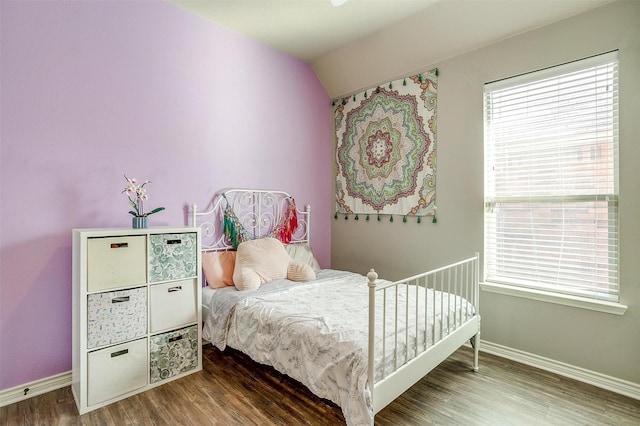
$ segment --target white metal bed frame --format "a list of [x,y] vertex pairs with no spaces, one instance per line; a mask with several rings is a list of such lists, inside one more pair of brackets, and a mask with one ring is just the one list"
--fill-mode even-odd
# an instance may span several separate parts
[[[216,251],[229,250],[233,248],[230,241],[225,238],[222,226],[225,202],[229,204],[238,217],[241,224],[256,238],[264,237],[274,228],[285,213],[293,197],[285,191],[242,189],[229,189],[216,194],[211,201],[209,210],[202,212],[198,212],[197,205],[192,203],[191,210],[191,225],[201,227],[203,251]],[[298,221],[298,230],[294,233],[291,243],[309,243],[310,231],[310,220],[311,208],[308,204],[304,210],[296,209]],[[209,218],[205,221],[198,218]]]
[[[372,426],[377,413],[418,381],[469,340],[474,350],[473,370],[477,372],[480,337],[479,295],[479,253],[472,257],[443,267],[394,282],[377,283],[378,275],[373,269],[367,274],[369,293],[368,385],[371,395],[373,409]],[[383,358],[388,346],[395,352],[396,362],[398,358],[398,316],[405,315],[403,319],[407,325],[411,319],[409,306],[404,306],[404,314],[399,313],[402,307],[398,305],[398,292],[418,291],[419,287],[447,293],[455,299],[454,307],[458,302],[467,301],[474,307],[474,314],[469,317],[456,316],[449,302],[445,307],[441,297],[440,313],[447,311],[447,317],[453,316],[453,327],[449,318],[445,327],[440,320],[440,338],[435,340],[436,330],[432,330],[433,342],[428,344],[425,331],[424,342],[419,347],[417,338],[413,345],[414,357],[409,359],[409,343],[404,347],[404,358],[409,360],[403,364],[395,366],[388,374],[383,369],[383,377],[375,382],[375,349],[376,339],[375,330],[376,312],[384,314],[389,310],[395,311],[395,331],[391,342],[387,342],[387,332],[383,330],[382,343]],[[222,226],[225,202],[229,204],[245,229],[251,233],[251,238],[260,238],[266,236],[282,217],[293,198],[283,191],[241,189],[229,189],[215,195],[208,211],[198,212],[196,204],[191,207],[191,225],[202,227],[202,251],[220,251],[232,249],[231,243],[225,238]],[[310,242],[310,205],[303,211],[297,209],[298,227],[292,238],[291,244]],[[387,306],[387,292],[395,292],[395,306]],[[376,307],[376,292],[384,292],[383,306]],[[415,321],[416,331],[419,324],[417,316]],[[435,310],[430,314],[435,322]],[[425,325],[429,313],[425,311]],[[407,333],[404,341],[409,342]]]

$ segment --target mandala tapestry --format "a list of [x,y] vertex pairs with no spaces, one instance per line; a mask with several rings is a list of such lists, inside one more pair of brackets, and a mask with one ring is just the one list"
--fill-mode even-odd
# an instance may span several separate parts
[[359,214],[364,214],[386,215],[402,215],[405,221],[408,216],[434,216],[435,222],[436,129],[437,69],[405,79],[400,79],[350,97],[334,101],[334,114],[337,144],[336,151],[337,166],[336,189],[337,214],[354,214],[357,220]]

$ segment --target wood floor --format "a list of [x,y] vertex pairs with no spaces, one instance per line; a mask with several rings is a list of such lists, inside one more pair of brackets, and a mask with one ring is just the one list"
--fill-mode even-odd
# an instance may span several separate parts
[[[0,425],[296,425],[344,425],[344,419],[338,407],[316,397],[298,383],[265,366],[259,366],[245,356],[234,351],[221,352],[208,344],[204,349],[203,371],[178,380],[81,416],[77,412],[69,386],[0,409]],[[640,401],[632,399],[481,352],[479,373],[470,371],[472,352],[466,348],[462,348],[376,416],[376,425],[632,425],[640,425]]]

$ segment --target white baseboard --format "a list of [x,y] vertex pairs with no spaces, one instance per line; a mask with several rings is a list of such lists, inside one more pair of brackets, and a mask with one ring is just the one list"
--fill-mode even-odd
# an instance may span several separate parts
[[69,371],[45,378],[11,388],[0,391],[0,407],[2,407],[24,400],[28,399],[34,396],[39,395],[71,385],[72,379],[72,372]]
[[572,379],[589,384],[629,397],[640,400],[640,384],[627,381],[557,361],[526,352],[485,341],[481,341],[480,347],[480,351],[515,361],[527,365],[547,371]]
[[[590,384],[616,393],[640,400],[640,384],[638,384],[602,374],[522,351],[485,341],[481,341],[480,351],[508,359],[582,382]],[[73,374],[69,371],[54,376],[0,391],[0,407],[14,403],[70,385]]]

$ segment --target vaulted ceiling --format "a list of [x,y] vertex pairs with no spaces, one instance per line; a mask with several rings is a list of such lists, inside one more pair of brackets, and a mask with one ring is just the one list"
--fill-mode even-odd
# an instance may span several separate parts
[[[339,6],[332,5],[337,0],[167,0],[167,1],[234,31],[309,63],[321,80],[328,81],[329,69],[341,52],[348,51],[350,46],[378,37],[378,54],[384,58],[386,49],[390,52],[403,46],[408,51],[419,48],[422,64],[430,64],[563,19],[602,5],[613,0],[349,0]],[[329,94],[337,94],[328,87]],[[398,52],[394,52],[393,58],[398,58]]]

